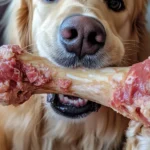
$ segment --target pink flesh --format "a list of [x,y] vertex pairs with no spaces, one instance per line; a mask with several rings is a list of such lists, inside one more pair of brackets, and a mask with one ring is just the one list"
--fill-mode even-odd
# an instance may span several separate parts
[[[119,111],[120,112],[125,113],[130,116],[132,115],[130,111],[126,108],[129,106],[133,106],[131,107],[135,109],[135,112],[134,112],[139,119],[143,122],[148,125],[150,125],[150,123],[146,117],[142,114],[141,109],[141,105],[142,105],[146,102],[150,101],[150,63],[150,59],[148,59],[143,62],[133,65],[130,70],[125,80],[121,86],[117,88],[115,92],[114,91],[113,99],[111,103],[112,108]],[[149,109],[147,108],[145,107],[145,109]],[[134,119],[134,116],[133,117]]]
[[17,55],[21,55],[23,52],[20,48],[19,46],[14,45],[12,46],[4,46],[0,48],[0,103],[7,104],[12,104],[14,105],[22,103],[27,100],[28,100],[30,96],[34,93],[34,90],[43,85],[49,82],[50,82],[51,78],[50,73],[48,75],[49,70],[46,67],[41,69],[42,68],[38,69],[34,67],[30,64],[28,65],[22,63],[21,61],[17,60]]
[[58,79],[56,82],[52,77],[52,72],[55,77],[54,72],[55,71],[51,72],[52,70],[53,69],[49,69],[46,65],[38,63],[37,59],[36,61],[37,61],[36,67],[29,63],[28,62],[24,63],[20,60],[18,60],[18,56],[26,53],[19,46],[15,45],[5,45],[1,47],[0,48],[0,103],[2,104],[9,105],[11,104],[15,105],[23,103],[30,98],[32,94],[34,94],[35,90],[39,89],[43,86],[48,83],[51,83],[51,85],[57,87],[63,92],[64,92],[68,91],[71,85],[71,81],[66,79]]

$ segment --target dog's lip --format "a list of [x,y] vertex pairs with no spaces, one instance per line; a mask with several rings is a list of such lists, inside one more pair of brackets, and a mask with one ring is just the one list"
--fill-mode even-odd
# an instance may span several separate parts
[[93,112],[98,111],[101,105],[90,101],[87,102],[84,106],[76,107],[74,105],[68,104],[64,104],[60,102],[59,97],[59,96],[55,94],[56,95],[52,94],[48,94],[47,99],[48,103],[49,101],[52,108],[56,113],[66,117],[69,118],[75,119],[80,118],[86,117],[88,115]]

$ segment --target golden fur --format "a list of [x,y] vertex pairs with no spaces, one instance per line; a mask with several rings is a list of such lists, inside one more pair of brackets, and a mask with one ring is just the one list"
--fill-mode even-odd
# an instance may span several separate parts
[[[38,50],[33,52],[47,58],[55,63],[51,55],[55,57],[57,56],[57,44],[55,44],[56,38],[57,26],[68,16],[75,13],[91,16],[101,21],[105,28],[107,35],[107,40],[104,48],[105,52],[105,56],[100,66],[104,67],[113,64],[117,64],[121,66],[129,65],[144,59],[148,56],[147,45],[147,34],[145,26],[145,8],[146,0],[124,0],[127,9],[125,11],[116,13],[108,9],[103,0],[77,0],[73,1],[67,0],[62,0],[57,3],[51,4],[46,4],[40,0],[13,0],[5,16],[5,20],[7,23],[5,34],[5,43],[18,44],[23,48],[27,48],[29,50]],[[27,102],[17,107],[9,106],[6,107],[0,106],[0,150],[118,150],[123,144],[125,150],[148,150],[150,146],[150,139],[146,130],[141,124],[134,122],[131,123],[127,132],[127,145],[123,139],[125,132],[127,129],[129,120],[114,112],[110,109],[102,106],[99,111],[91,114],[86,118],[77,121],[64,118],[54,113],[46,102],[46,95],[35,95]],[[46,44],[49,40],[49,45]]]

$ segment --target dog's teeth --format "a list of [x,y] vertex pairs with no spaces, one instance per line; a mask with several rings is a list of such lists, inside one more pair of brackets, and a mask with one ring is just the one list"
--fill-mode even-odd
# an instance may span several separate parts
[[83,101],[84,104],[82,105],[86,105],[88,101],[89,100],[85,99]]
[[87,104],[88,100],[87,99],[83,99],[79,98],[80,99],[76,99],[72,100],[74,99],[68,99],[70,98],[63,96],[65,95],[60,94],[59,96],[60,102],[62,102],[64,104],[69,104],[73,105],[77,107],[80,107],[81,105],[81,107]]
[[65,98],[64,97],[62,94],[59,94],[59,98],[61,101]]
[[73,105],[74,104],[74,100],[69,100],[69,103]]
[[77,102],[78,101],[73,100],[73,103],[76,107]]
[[81,106],[79,105],[79,101],[78,100],[74,100],[74,105],[77,107]]
[[81,99],[77,100],[79,101],[79,105],[82,106],[84,105],[84,101]]
[[66,97],[64,97],[64,101],[65,105],[67,103],[69,103],[69,99]]
[[60,102],[64,103],[64,99],[60,99]]

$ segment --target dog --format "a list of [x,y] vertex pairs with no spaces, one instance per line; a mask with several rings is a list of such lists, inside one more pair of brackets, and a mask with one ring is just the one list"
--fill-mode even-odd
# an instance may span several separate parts
[[[147,58],[148,54],[148,42],[147,31],[145,26],[146,0],[76,0],[72,1],[68,0],[12,0],[12,1],[4,17],[3,21],[6,27],[4,35],[5,44],[17,44],[30,52],[48,59],[55,64],[61,67],[69,67],[74,69],[78,67],[83,67],[93,69],[98,69],[110,66],[128,66]],[[132,121],[129,124],[129,120],[118,114],[109,108],[100,105],[80,98],[57,94],[43,94],[32,96],[28,101],[21,105],[16,107],[12,106],[0,106],[0,149],[3,150],[123,150],[148,150],[150,146],[150,141],[148,129],[138,122]]]

